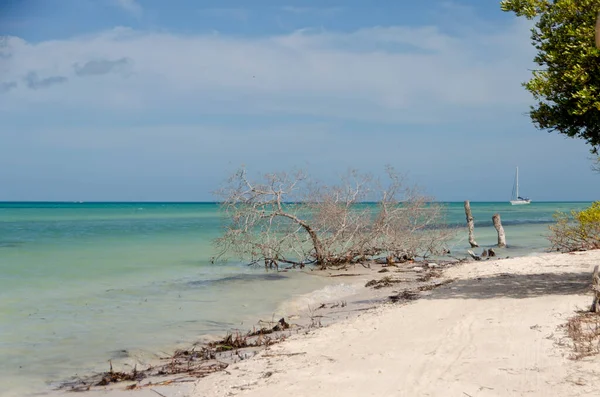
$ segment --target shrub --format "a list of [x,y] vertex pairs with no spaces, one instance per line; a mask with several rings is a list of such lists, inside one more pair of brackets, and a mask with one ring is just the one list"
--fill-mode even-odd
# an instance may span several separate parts
[[564,252],[582,251],[600,248],[600,202],[594,202],[590,207],[582,211],[573,211],[569,214],[559,212],[555,215],[556,223],[549,227],[551,232],[549,239],[552,244],[552,249],[557,251]]

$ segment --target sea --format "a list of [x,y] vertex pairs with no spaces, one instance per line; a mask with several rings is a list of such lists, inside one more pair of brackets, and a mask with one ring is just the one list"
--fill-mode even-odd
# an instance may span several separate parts
[[[0,386],[0,396],[26,396],[50,390],[70,377],[108,369],[109,360],[117,362],[124,357],[157,357],[212,335],[222,334],[233,329],[251,329],[259,319],[268,320],[292,314],[320,301],[333,300],[352,294],[356,287],[334,278],[316,276],[309,271],[273,272],[235,260],[214,263],[210,260],[216,253],[212,242],[222,232],[223,220],[217,203],[80,203],[0,202]],[[499,212],[506,232],[508,248],[496,250],[501,257],[529,255],[549,250],[548,227],[557,211],[581,210],[592,204],[587,202],[542,202],[513,207],[507,202],[471,202],[476,238],[482,248],[493,247],[497,239],[491,216]],[[457,233],[449,248],[453,257],[465,257],[468,246],[463,203],[445,203],[449,227],[456,228]]]

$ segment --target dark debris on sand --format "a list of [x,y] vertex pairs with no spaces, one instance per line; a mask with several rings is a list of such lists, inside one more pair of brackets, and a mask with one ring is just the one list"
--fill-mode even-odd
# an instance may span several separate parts
[[[256,352],[250,349],[261,347],[266,347],[287,339],[283,331],[290,329],[290,325],[282,318],[271,328],[264,327],[260,329],[245,333],[228,333],[223,339],[205,344],[196,344],[190,349],[176,350],[171,357],[162,358],[160,364],[139,370],[135,367],[130,371],[114,371],[111,361],[109,371],[84,377],[79,377],[62,383],[57,389],[78,392],[88,391],[95,387],[100,387],[127,382],[137,382],[125,387],[129,390],[156,385],[162,385],[180,382],[185,382],[204,377],[212,373],[226,369],[230,364],[253,356]],[[153,383],[152,379],[158,379],[158,383]],[[168,378],[177,375],[177,378]],[[241,352],[245,349],[250,351]]]

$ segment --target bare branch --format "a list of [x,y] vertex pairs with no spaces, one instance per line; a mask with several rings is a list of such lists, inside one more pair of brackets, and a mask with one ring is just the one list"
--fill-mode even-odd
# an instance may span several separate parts
[[386,184],[353,170],[342,178],[339,185],[324,186],[310,181],[300,172],[290,176],[284,173],[264,175],[263,182],[250,181],[244,169],[237,171],[219,193],[223,200],[222,206],[228,220],[224,233],[217,241],[221,257],[232,253],[253,263],[264,263],[266,268],[277,268],[280,263],[302,267],[308,264],[315,264],[322,268],[369,260],[375,256],[385,254],[397,260],[406,260],[441,253],[452,233],[443,226],[443,208],[413,188],[405,188],[402,183],[403,179],[388,166]]

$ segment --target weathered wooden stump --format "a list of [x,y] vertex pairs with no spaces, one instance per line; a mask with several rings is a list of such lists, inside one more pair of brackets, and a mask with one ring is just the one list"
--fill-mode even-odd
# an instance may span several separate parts
[[481,257],[475,254],[472,250],[468,250],[467,252],[473,259],[477,261],[481,260]]
[[498,235],[498,247],[506,247],[506,239],[505,234],[501,221],[500,215],[498,213],[494,214],[492,218],[495,229],[496,228]]
[[591,308],[591,312],[600,313],[600,265],[596,265],[593,272],[592,279],[592,291],[594,295],[592,304]]
[[478,247],[480,247],[479,246],[475,240],[474,233],[474,219],[471,212],[470,203],[467,199],[464,203],[465,212],[466,216],[467,223],[469,235],[469,243],[471,246],[471,248]]

